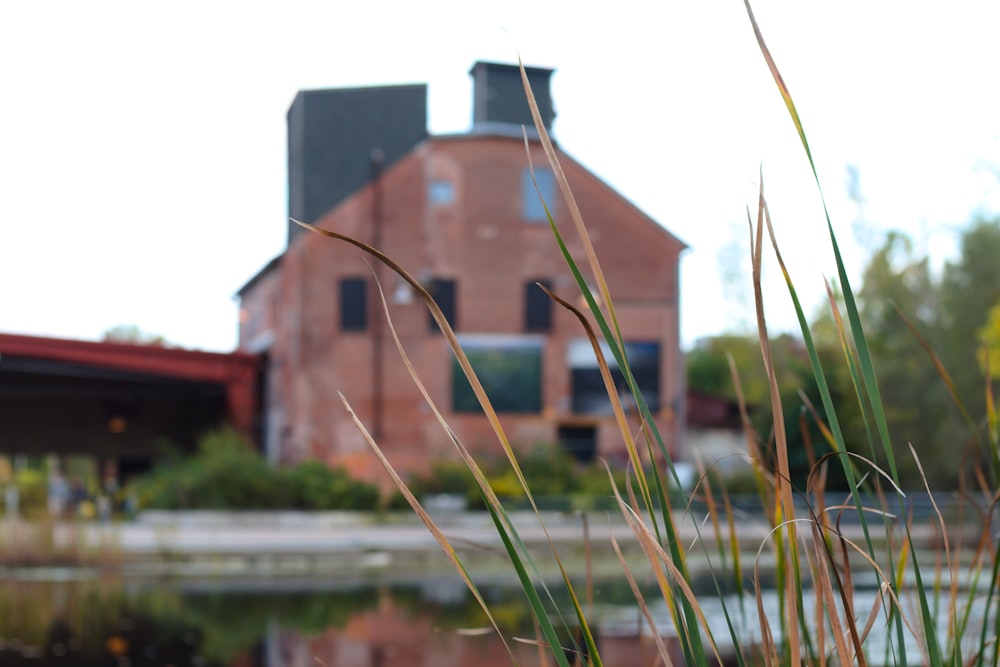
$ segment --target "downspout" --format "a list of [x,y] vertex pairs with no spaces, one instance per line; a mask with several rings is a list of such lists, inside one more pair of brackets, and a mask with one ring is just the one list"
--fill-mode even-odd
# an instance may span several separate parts
[[[383,317],[379,306],[372,311],[372,385],[373,437],[381,446],[384,435],[383,360],[384,353],[383,348]],[[381,251],[383,240],[383,223],[381,179],[384,159],[384,151],[377,147],[371,151],[372,219],[373,232],[372,243],[373,247]],[[377,261],[374,265],[375,278],[379,286],[383,284],[383,265]],[[376,304],[381,305],[381,299],[375,299]]]

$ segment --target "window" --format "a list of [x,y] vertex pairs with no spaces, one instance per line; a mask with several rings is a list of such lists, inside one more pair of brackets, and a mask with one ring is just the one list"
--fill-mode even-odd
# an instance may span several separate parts
[[429,202],[434,205],[448,205],[454,203],[454,189],[453,184],[449,181],[439,180],[435,180],[430,182],[428,193]]
[[[456,284],[454,280],[436,278],[431,281],[429,288],[429,292],[436,302],[453,330],[457,330],[456,293]],[[429,328],[431,332],[439,332],[438,326],[433,317],[428,312]]]
[[597,432],[594,426],[573,426],[563,425],[558,428],[558,440],[564,451],[580,463],[592,463],[596,457],[597,451]]
[[[568,364],[571,374],[571,401],[572,411],[577,414],[612,414],[611,404],[599,370],[598,363],[589,340],[576,338],[568,345]],[[658,409],[660,402],[660,346],[658,342],[625,342],[625,354],[638,388],[651,411]],[[602,343],[602,351],[610,369],[615,386],[627,409],[633,402],[624,376],[606,344]]]
[[544,279],[539,279],[526,282],[524,293],[524,329],[528,332],[550,332],[552,327],[552,300],[537,284],[541,284],[552,290],[552,281]]
[[367,326],[367,311],[366,282],[364,278],[343,278],[340,283],[340,325],[341,331],[349,332],[356,331],[365,331]]
[[550,168],[538,168],[534,170],[535,181],[537,181],[537,191],[532,178],[532,174],[530,168],[525,168],[522,173],[522,214],[525,221],[544,222],[548,220],[545,209],[542,203],[543,198],[549,210],[554,215],[555,192],[556,190],[554,174]]
[[[543,340],[537,337],[497,335],[468,335],[460,338],[460,343],[496,412],[519,413],[540,413],[542,405],[542,360]],[[452,359],[452,408],[454,412],[471,413],[481,413],[482,409],[457,360]]]

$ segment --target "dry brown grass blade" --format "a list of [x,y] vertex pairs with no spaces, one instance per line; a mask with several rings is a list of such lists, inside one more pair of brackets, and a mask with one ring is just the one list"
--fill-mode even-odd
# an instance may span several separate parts
[[[788,554],[784,561],[786,583],[795,581],[796,553],[797,545],[794,502],[792,492],[783,409],[773,361],[765,318],[761,276],[762,260],[763,230],[766,225],[779,265],[784,275],[788,275],[777,246],[764,194],[764,184],[762,173],[760,179],[755,240],[752,250],[752,270],[758,330],[761,352],[767,377],[770,397],[777,458],[777,469],[774,481],[780,508],[780,524],[787,527]],[[784,625],[787,631],[788,648],[792,665],[800,665],[802,656],[798,624],[798,596],[795,586],[787,585],[785,589],[785,600],[787,621]]]
[[704,465],[700,452],[695,451],[695,461],[696,469],[699,475],[699,481],[694,490],[696,494],[699,488],[703,489],[702,497],[708,512],[708,517],[712,526],[716,544],[720,545],[724,544],[719,516],[719,512],[715,502],[713,490],[710,476]]
[[860,637],[862,643],[866,640],[872,629],[882,609],[882,595],[886,595],[886,589],[889,587],[886,581],[880,584],[880,595],[875,597],[874,603]]
[[[828,569],[822,527],[812,522],[814,555],[815,561],[814,574],[816,578],[817,603],[822,600],[830,626],[840,665],[854,664],[849,647],[844,640],[845,633],[837,609],[837,603],[834,593],[834,586]],[[848,601],[848,606],[845,610],[845,615],[849,620],[853,612]],[[825,624],[818,619],[817,628],[824,628]],[[819,648],[821,652],[826,653],[821,642]]]
[[[957,609],[959,592],[958,588],[959,582],[955,572],[957,561],[953,560],[949,535],[943,516],[931,490],[918,455],[911,442],[908,446],[931,504],[940,529],[944,550],[944,563],[949,572],[950,577],[949,596],[949,618],[957,622]],[[954,625],[949,630],[954,631]]]
[[[295,223],[318,234],[346,242],[373,256],[385,264],[410,285],[423,300],[447,341],[481,406],[526,496],[533,508],[543,530],[548,538],[548,533],[536,504],[518,463],[516,456],[490,400],[472,367],[447,319],[425,287],[397,263],[382,252],[366,243],[343,234],[298,221],[293,219]],[[452,430],[444,424],[449,435]],[[383,296],[383,308],[387,310]],[[550,545],[554,546],[552,540],[548,539]]]
[[[759,574],[759,569],[755,564],[754,575],[754,585],[755,599],[757,608],[759,628],[761,632],[761,653],[766,665],[770,667],[781,664],[768,617],[763,606],[764,593],[762,589]],[[760,554],[759,551],[757,560],[759,561]]]
[[[406,368],[424,399],[460,454],[467,467],[472,471],[481,491],[511,534],[515,532],[498,498],[471,454],[451,430],[414,368],[393,324],[383,290],[376,275],[375,280],[389,329]],[[543,522],[540,514],[532,499],[532,505],[555,561],[561,573],[568,592],[575,598],[575,594],[555,544]],[[527,488],[522,479],[522,484]]]
[[[826,638],[827,625],[824,620],[824,616],[826,608],[822,601],[822,595],[814,595],[814,608],[813,612],[816,637],[816,644],[819,654],[819,667],[826,667],[827,663]],[[817,563],[815,558],[811,558],[809,562],[812,581],[818,581],[819,575],[817,570],[821,563]]]
[[764,461],[758,438],[749,415],[740,375],[733,356],[727,351],[726,356],[739,408],[741,422],[749,456],[759,486],[766,491],[767,495],[765,499],[764,509],[770,525],[774,525],[775,521],[773,509],[773,484],[770,479],[771,473],[764,468],[763,461]]
[[[883,590],[888,594],[903,623],[912,636],[919,641],[919,636],[891,585],[891,579],[886,576],[883,569],[864,548],[834,529],[815,522],[810,519],[795,519],[796,522],[807,522],[813,525],[821,527],[824,531],[832,532],[845,546],[865,560],[876,574],[881,584],[886,584]],[[765,628],[767,621],[760,599],[762,592],[760,585],[759,571],[761,556],[768,540],[764,541],[758,549],[755,563],[754,578],[758,601],[758,608],[762,631],[766,629],[769,633],[769,627]],[[769,539],[781,530],[782,526],[776,526],[769,533]]]
[[[834,457],[845,456],[859,460],[863,462],[897,493],[901,498],[906,498],[907,494],[895,483],[887,472],[876,464],[869,458],[855,452],[846,452],[842,453],[834,452],[829,452],[819,459],[818,463],[823,463]],[[837,505],[836,507],[842,509],[850,508],[855,509],[854,505]],[[868,512],[876,510],[873,508],[861,508]],[[887,511],[882,513],[891,516]],[[881,499],[884,506],[884,500]]]
[[[581,310],[559,296],[541,283],[537,283],[538,287],[542,289],[551,299],[574,315],[583,329],[595,355],[604,386],[611,403],[612,409],[619,431],[623,437],[630,463],[635,470],[642,470],[641,456],[636,445],[636,441],[630,430],[626,413],[598,339],[591,323]],[[637,480],[647,507],[651,506],[651,494],[643,475],[638,475]]]
[[827,529],[833,532],[838,539],[852,551],[866,561],[876,574],[883,592],[888,595],[904,624],[913,637],[919,641],[919,636],[904,609],[891,584],[891,579],[887,577],[883,569],[871,556],[865,548],[851,540],[838,531],[831,529]]
[[392,466],[344,396],[337,392],[355,425],[398,489],[441,547],[447,557],[451,562],[485,614],[502,642],[513,664],[518,664],[517,659],[484,600],[462,564],[453,546]]
[[[395,328],[381,284],[377,276],[373,276],[375,281],[387,326],[402,360],[411,378],[418,390],[465,464],[469,469],[481,490],[487,496],[487,501],[496,506],[501,503],[493,491],[484,473],[469,451],[453,432],[417,373],[401,341]],[[440,312],[432,297],[421,285],[420,292],[433,308]],[[402,270],[394,267],[398,271]]]
[[[373,256],[385,264],[407,282],[424,301],[446,339],[486,415],[491,426],[535,514],[547,542],[560,570],[564,572],[557,548],[547,528],[496,413],[448,321],[426,288],[397,263],[378,249],[351,237],[294,220],[298,224],[321,235],[346,242]],[[475,460],[457,438],[434,403],[409,360],[391,320],[382,288],[376,276],[376,282],[390,331],[407,369],[422,395],[431,407],[437,419],[457,449],[479,485],[487,500],[505,524],[508,532],[516,537],[516,531],[510,523],[506,513]],[[566,577],[567,587],[570,581]]]
[[[616,334],[619,329],[609,289],[581,213],[564,172],[553,144],[548,134],[529,83],[526,71],[519,57],[518,62],[529,107],[541,144],[550,164],[578,236],[584,248],[587,259],[603,304],[607,310],[608,320],[613,323]],[[530,161],[530,151],[528,155]]]
[[[637,538],[648,560],[653,567],[655,575],[665,601],[670,605],[673,594],[670,590],[669,583],[662,568],[665,568],[671,579],[681,592],[693,610],[699,624],[703,630],[717,661],[722,664],[720,653],[707,620],[686,578],[660,544],[656,537],[638,514],[624,501],[617,488],[613,487],[613,491],[623,516]],[[684,628],[675,628],[680,634]]]
[[666,667],[673,667],[672,661],[663,640],[642,593],[614,535],[610,533],[611,544],[622,567],[623,572],[636,600],[642,614],[653,636],[660,657]]
[[[374,278],[391,335],[411,378],[467,466],[473,474],[481,491],[514,541],[520,543],[515,530],[495,493],[475,460],[451,429],[424,385],[412,364],[394,326],[378,276],[374,274]],[[558,551],[517,463],[515,456],[504,435],[501,439],[510,462],[529,500],[564,581],[568,593],[576,599],[575,593]],[[419,291],[433,312],[442,316],[435,318],[452,345],[454,353],[462,365],[468,379],[478,385],[478,380],[446,319],[429,293],[420,285]],[[484,391],[480,399],[481,405],[488,414],[493,411]],[[392,262],[391,267],[414,285],[415,281],[400,267]],[[380,252],[361,242],[351,241],[356,245],[371,251],[378,256],[385,257]],[[497,419],[493,427],[499,438],[504,434]],[[585,619],[581,619],[581,623],[586,631]]]

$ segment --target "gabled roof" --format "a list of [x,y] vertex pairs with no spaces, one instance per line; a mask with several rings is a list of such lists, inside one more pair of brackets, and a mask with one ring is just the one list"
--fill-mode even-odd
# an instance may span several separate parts
[[271,260],[238,289],[233,297],[242,299],[243,295],[265,276],[279,266],[284,255],[284,251]]
[[[508,124],[488,124],[465,133],[452,133],[430,136],[426,141],[442,140],[452,142],[475,140],[485,138],[497,138],[515,140],[523,144],[526,133],[529,142],[536,144],[540,141],[536,128],[521,128]],[[690,246],[659,223],[618,191],[565,151],[553,140],[552,142],[562,164],[567,162],[588,175],[606,191],[612,195],[638,216],[678,246],[681,251]],[[549,166],[547,162],[543,164],[535,164],[536,168]]]

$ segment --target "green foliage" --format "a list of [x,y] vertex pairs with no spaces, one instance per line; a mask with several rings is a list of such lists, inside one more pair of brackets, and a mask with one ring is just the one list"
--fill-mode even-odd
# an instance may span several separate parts
[[[980,219],[961,232],[958,256],[945,265],[942,276],[936,280],[928,257],[918,254],[911,239],[899,232],[890,232],[866,264],[856,296],[860,319],[865,325],[865,338],[878,375],[881,398],[901,485],[907,488],[920,488],[924,481],[909,453],[910,443],[920,451],[922,466],[932,488],[955,489],[968,446],[976,440],[955,404],[960,401],[974,423],[985,424],[983,345],[989,345],[991,311],[1000,301],[1000,221]],[[832,317],[818,317],[815,325],[825,343],[835,342]],[[950,391],[926,348],[930,348],[954,382],[955,394]],[[879,447],[865,447],[861,452],[883,466],[888,461]],[[869,438],[858,431],[853,442],[869,442]],[[982,454],[968,460],[982,462]]]
[[481,500],[471,473],[464,463],[455,461],[439,461],[432,464],[430,472],[426,475],[416,476],[410,480],[409,488],[419,499],[432,495],[448,494],[462,496],[470,507],[480,505]]
[[[586,465],[578,462],[556,445],[538,444],[520,450],[524,452],[519,459],[521,470],[533,493],[547,509],[568,509],[572,506],[594,507],[610,504],[613,493],[607,470],[599,460]],[[476,487],[471,473],[463,462],[440,461],[433,464],[430,473],[410,479],[409,488],[420,498],[438,494],[451,494],[463,496],[469,509],[485,509],[482,497]],[[510,501],[525,501],[525,494],[513,471],[505,459],[494,458],[479,460],[492,490],[499,498]],[[625,489],[625,473],[618,470],[612,474],[619,489]]]
[[374,509],[378,504],[379,496],[376,486],[351,479],[343,470],[334,470],[319,462],[306,462],[289,469],[273,468],[237,433],[229,428],[208,433],[200,440],[198,451],[194,456],[168,458],[147,475],[133,483],[131,490],[144,508],[169,509],[265,510],[282,509],[325,510]]
[[[890,232],[868,260],[855,296],[871,357],[877,369],[882,402],[900,482],[904,488],[922,488],[924,480],[908,451],[911,443],[920,451],[925,476],[933,489],[955,489],[967,444],[973,439],[925,346],[929,346],[955,381],[957,396],[978,424],[985,420],[983,347],[993,350],[992,376],[1000,378],[1000,261],[1000,220],[976,220],[962,232],[959,256],[946,265],[942,278],[935,279],[928,257],[918,254],[911,239],[899,231]],[[731,354],[737,367],[756,431],[765,439],[772,430],[768,388],[758,342],[755,336],[725,335],[703,340],[687,356],[688,386],[692,390],[732,399],[736,396],[725,354]],[[792,473],[798,487],[809,469],[804,444],[806,434],[816,446],[816,458],[828,450],[809,410],[804,434],[800,417],[806,405],[798,392],[805,393],[825,421],[816,379],[799,340],[786,336],[770,340],[789,440]],[[827,307],[812,322],[813,335],[849,449],[886,467],[887,457],[865,431],[862,414],[842,352],[836,322]],[[835,289],[838,305],[844,315],[843,295]],[[831,479],[832,489],[841,483]],[[774,448],[764,446],[765,455]]]
[[980,366],[985,376],[992,380],[1000,379],[1000,301],[989,310],[987,321],[980,329],[978,335],[980,345],[979,358]]
[[371,510],[377,506],[379,499],[378,489],[373,485],[353,480],[343,469],[333,469],[319,461],[306,461],[293,468],[282,471],[289,494],[289,505],[295,509],[308,510],[338,509],[345,510]]
[[[45,512],[47,501],[47,483],[45,475],[41,471],[30,468],[24,468],[16,472],[13,480],[18,494],[18,511],[21,516],[30,517],[37,516]],[[0,493],[0,501],[6,502],[5,494]]]
[[712,483],[714,488],[718,486],[724,489],[731,496],[752,496],[756,495],[758,491],[755,476],[751,470],[740,470],[724,475],[713,475]]
[[[760,445],[766,469],[773,470],[776,465],[773,416],[769,409],[770,391],[758,339],[752,336],[725,335],[702,340],[687,356],[688,384],[690,390],[735,401],[738,394],[730,373],[727,354],[732,358],[738,372],[742,390],[754,429],[761,439]],[[825,424],[825,416],[816,379],[810,366],[806,350],[801,340],[787,335],[770,339],[774,369],[785,419],[784,424],[788,439],[789,466],[793,485],[804,492],[813,462],[831,450],[817,423],[817,416]],[[852,391],[847,373],[836,373],[830,377],[833,393],[838,397],[850,398]],[[846,400],[848,409],[842,419],[847,418],[852,434],[864,435],[858,416]],[[836,359],[840,352],[830,344],[818,350],[825,360]],[[843,476],[832,470],[827,488],[843,488]],[[816,416],[809,407],[810,403],[816,409]],[[863,442],[853,437],[851,442]]]
[[106,330],[102,336],[102,340],[110,342],[137,344],[159,346],[166,346],[169,344],[162,335],[146,332],[136,325],[132,324],[126,325],[117,325]]
[[172,602],[173,625],[201,628],[200,649],[206,658],[228,664],[266,635],[268,629],[278,619],[283,628],[309,635],[319,635],[330,628],[343,627],[352,616],[377,607],[378,590],[366,586],[354,590],[306,594],[296,593],[261,593],[189,595],[180,596]]

